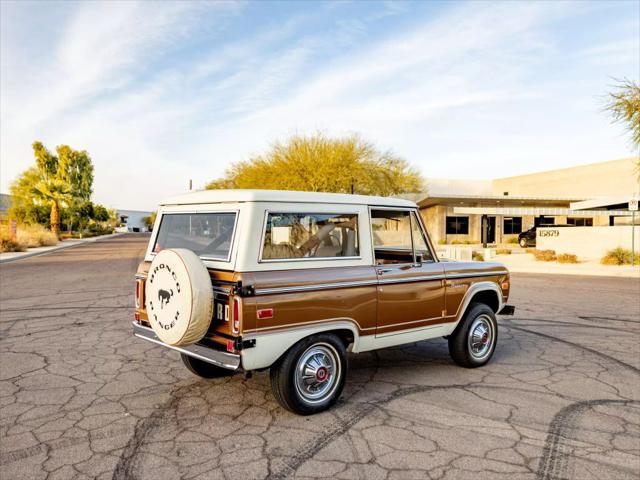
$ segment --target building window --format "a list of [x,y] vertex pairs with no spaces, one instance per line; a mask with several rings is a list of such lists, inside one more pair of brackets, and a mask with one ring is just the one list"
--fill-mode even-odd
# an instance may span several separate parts
[[503,225],[503,234],[518,234],[522,232],[522,217],[505,217]]
[[448,235],[452,234],[467,235],[469,234],[469,217],[451,216],[446,216],[446,234]]
[[582,226],[593,226],[593,218],[575,217],[568,217],[567,220],[567,225]]
[[555,225],[555,218],[553,217],[549,217],[539,216],[534,219],[534,226],[539,227],[537,226],[542,226]]

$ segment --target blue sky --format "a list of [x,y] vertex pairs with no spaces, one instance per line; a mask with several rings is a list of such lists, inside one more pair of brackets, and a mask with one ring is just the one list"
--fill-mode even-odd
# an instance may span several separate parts
[[417,167],[425,177],[492,178],[635,155],[623,127],[612,124],[602,109],[603,97],[617,78],[640,79],[640,1],[591,2],[291,2],[1,2],[0,151],[0,190],[6,192],[11,181],[32,163],[31,143],[38,138],[51,147],[63,143],[90,151],[96,168],[94,199],[111,207],[150,209],[162,198],[185,190],[190,177],[197,188],[222,174],[230,162],[247,159],[294,133],[322,131],[330,135],[358,133],[382,149],[395,152]]

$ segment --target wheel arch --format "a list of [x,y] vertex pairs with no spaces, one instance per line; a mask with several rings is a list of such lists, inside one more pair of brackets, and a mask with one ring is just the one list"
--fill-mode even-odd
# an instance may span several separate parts
[[247,349],[241,351],[242,365],[245,370],[253,370],[267,368],[275,363],[292,347],[301,340],[320,333],[331,333],[337,335],[345,344],[345,349],[352,343],[354,351],[360,338],[358,327],[352,320],[340,319],[326,322],[313,326],[303,326],[278,332],[246,335],[244,339],[256,339],[256,347]]
[[489,281],[482,281],[473,284],[467,291],[462,301],[456,316],[455,322],[452,322],[450,330],[446,335],[452,334],[458,326],[471,305],[475,303],[483,303],[490,307],[496,315],[504,305],[501,289],[497,283]]

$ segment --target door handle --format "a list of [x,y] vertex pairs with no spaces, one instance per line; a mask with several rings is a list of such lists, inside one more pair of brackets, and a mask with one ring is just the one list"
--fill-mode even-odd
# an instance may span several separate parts
[[390,268],[378,268],[377,271],[378,274],[381,275],[385,273],[391,272],[393,270]]

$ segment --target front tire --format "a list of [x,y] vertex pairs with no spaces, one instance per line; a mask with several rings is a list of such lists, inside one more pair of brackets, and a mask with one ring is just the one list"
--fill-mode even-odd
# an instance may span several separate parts
[[474,368],[482,366],[490,361],[495,351],[498,337],[498,328],[496,318],[492,309],[485,304],[479,303],[470,304],[468,309],[456,330],[448,339],[449,353],[456,364],[468,368]]
[[208,379],[224,377],[232,375],[233,371],[211,364],[184,354],[180,354],[184,364],[190,372],[202,378]]
[[342,340],[334,334],[318,334],[304,339],[297,343],[278,360],[270,369],[270,377],[273,394],[278,402],[286,409],[300,415],[310,415],[326,410],[335,404],[343,390],[348,366],[346,349]]
[[519,241],[519,243],[522,248],[526,248],[528,243],[526,239],[527,238],[521,238]]

